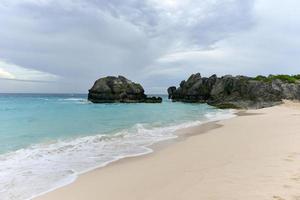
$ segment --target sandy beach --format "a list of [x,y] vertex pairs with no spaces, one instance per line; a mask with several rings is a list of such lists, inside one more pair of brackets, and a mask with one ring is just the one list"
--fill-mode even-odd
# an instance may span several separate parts
[[41,200],[170,200],[281,200],[300,200],[300,103],[286,102],[282,105],[258,110],[241,111],[238,117],[232,119],[181,130],[179,139],[154,147],[156,152],[143,156],[120,160],[106,167],[95,170],[82,175],[73,183],[37,198]]

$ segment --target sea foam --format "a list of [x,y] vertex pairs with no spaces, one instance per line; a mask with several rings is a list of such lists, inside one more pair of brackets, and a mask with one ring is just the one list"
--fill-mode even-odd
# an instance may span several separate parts
[[179,129],[198,125],[206,122],[224,119],[234,117],[232,110],[227,112],[221,111],[219,112],[205,114],[205,120],[188,122],[164,127],[154,127],[148,124],[137,124],[131,128],[123,130],[113,134],[100,135],[81,137],[70,140],[65,140],[33,145],[31,147],[0,155],[0,199],[8,199],[12,200],[29,199],[70,183],[74,181],[78,175],[96,168],[105,166],[114,161],[127,157],[137,156],[147,154],[153,151],[149,146],[160,141],[176,138],[175,131]]

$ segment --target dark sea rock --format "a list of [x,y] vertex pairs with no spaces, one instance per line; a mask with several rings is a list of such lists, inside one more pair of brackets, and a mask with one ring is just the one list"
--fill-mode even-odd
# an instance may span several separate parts
[[300,100],[300,83],[290,83],[275,79],[269,82],[256,80],[254,78],[243,76],[235,76],[227,75],[219,78],[215,75],[208,78],[204,77],[201,77],[200,73],[189,76],[188,80],[180,82],[180,87],[177,88],[173,86],[168,89],[169,98],[173,100],[173,101],[206,103],[221,108],[259,108],[268,107],[282,103],[282,99]]
[[118,102],[123,103],[161,103],[163,98],[157,97],[148,97],[144,94],[144,90],[142,86],[129,80],[122,76],[115,77],[113,76],[109,76],[107,77],[101,78],[96,81],[93,86],[89,91],[88,100],[94,103],[114,103]]

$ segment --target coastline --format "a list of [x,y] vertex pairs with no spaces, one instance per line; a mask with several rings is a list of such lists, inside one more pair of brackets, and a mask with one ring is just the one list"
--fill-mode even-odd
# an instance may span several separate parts
[[[300,119],[294,116],[300,116],[300,107],[298,103],[287,102],[283,105],[259,110],[251,110],[241,113],[236,118],[209,123],[194,127],[180,130],[178,139],[165,141],[153,145],[154,152],[146,155],[118,160],[103,168],[99,168],[81,175],[71,184],[36,198],[48,200],[55,199],[147,199],[239,199],[300,199],[300,172],[298,167],[300,163],[300,134],[295,133],[300,127]],[[288,135],[281,133],[286,131]]]
[[[173,103],[167,100],[160,104],[104,104],[94,105],[88,104],[76,105],[83,100],[68,95],[50,96],[32,96],[24,97],[19,95],[15,102],[8,103],[6,107],[14,106],[22,108],[24,100],[30,102],[24,111],[24,123],[16,124],[14,120],[19,115],[13,110],[8,110],[2,114],[7,121],[7,128],[2,127],[8,134],[0,135],[4,145],[0,150],[4,150],[12,145],[22,145],[15,151],[10,151],[1,155],[0,177],[1,177],[0,199],[31,199],[74,182],[80,175],[100,167],[106,166],[110,163],[123,158],[143,155],[152,152],[151,145],[162,141],[177,138],[175,131],[182,128],[199,125],[206,122],[234,116],[230,110],[219,110],[205,104],[195,104]],[[17,139],[10,137],[6,138],[5,135],[12,135],[22,126],[29,140]],[[30,115],[37,120],[31,121],[25,115]],[[11,97],[11,95],[0,100],[6,102]],[[37,108],[37,112],[33,113],[31,107]],[[45,113],[44,117],[40,118],[38,113]],[[52,113],[61,113],[58,118]],[[79,117],[69,117],[70,115]]]

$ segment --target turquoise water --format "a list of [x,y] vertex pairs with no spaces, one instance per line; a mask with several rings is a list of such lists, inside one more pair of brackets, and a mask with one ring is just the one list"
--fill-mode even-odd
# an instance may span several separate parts
[[74,95],[68,94],[53,95],[45,94],[0,94],[0,199],[25,199],[73,181],[79,174],[99,166],[103,166],[113,161],[124,157],[140,155],[151,152],[150,145],[156,142],[177,137],[174,133],[177,129],[199,124],[204,122],[234,116],[230,111],[222,111],[204,104],[171,103],[166,96],[162,96],[164,100],[162,104],[91,104],[86,100],[87,96],[78,94]]

